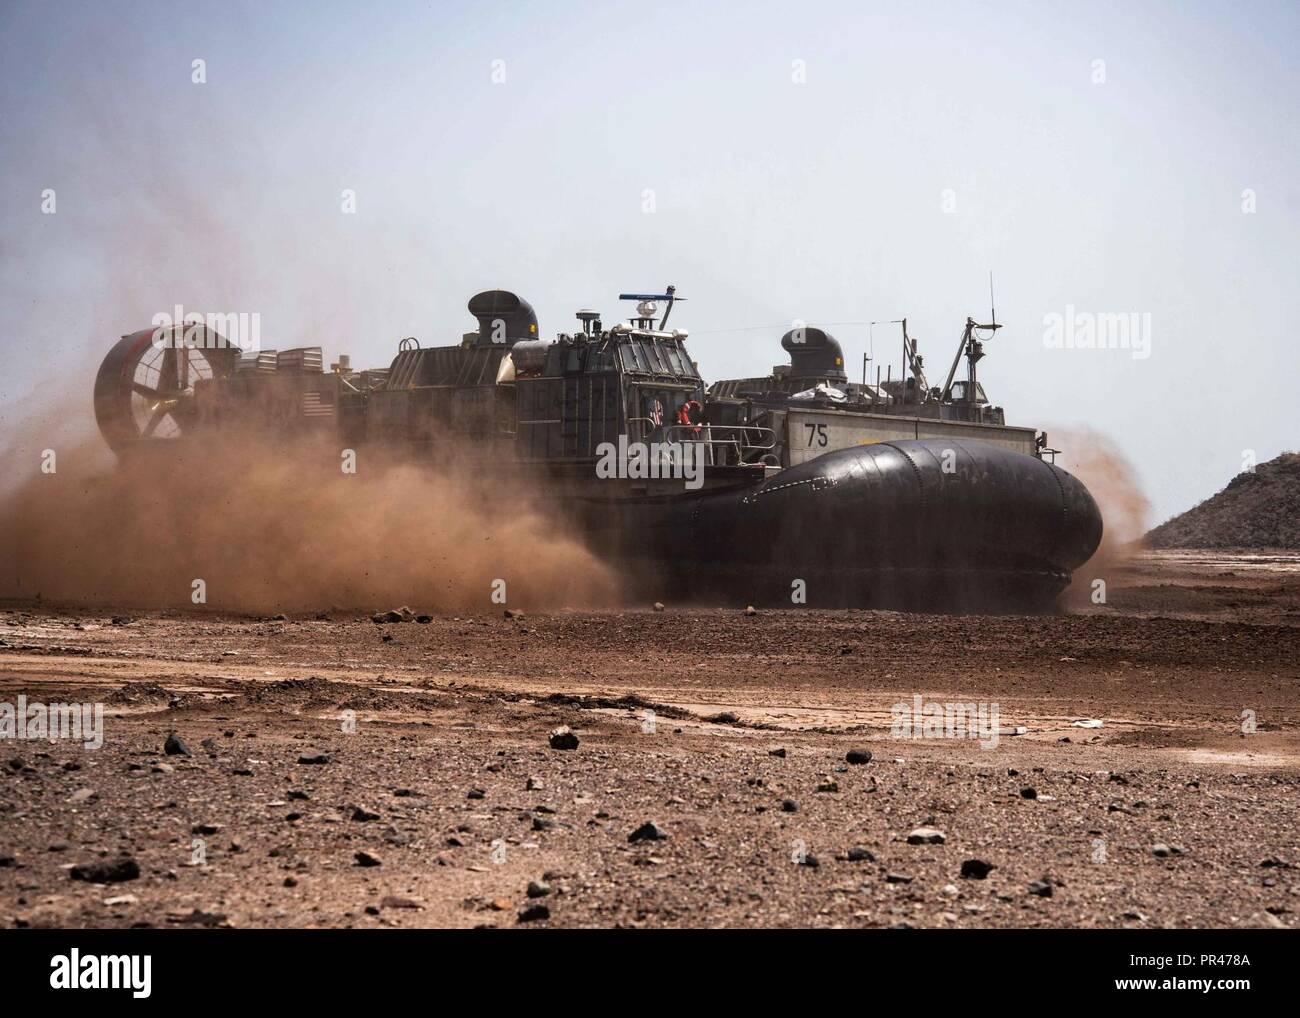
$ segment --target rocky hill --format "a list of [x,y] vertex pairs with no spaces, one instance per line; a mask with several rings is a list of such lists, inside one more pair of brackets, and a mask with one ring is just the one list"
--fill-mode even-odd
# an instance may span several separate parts
[[1276,458],[1256,467],[1255,471],[1239,473],[1217,494],[1155,528],[1146,535],[1147,546],[1155,548],[1300,548],[1300,453],[1284,453]]

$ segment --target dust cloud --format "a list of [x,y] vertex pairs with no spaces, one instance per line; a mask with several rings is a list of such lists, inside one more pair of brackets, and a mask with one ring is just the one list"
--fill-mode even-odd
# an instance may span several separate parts
[[[510,607],[556,608],[609,604],[618,587],[612,572],[573,539],[537,500],[514,484],[490,486],[471,470],[379,462],[362,446],[355,475],[342,472],[337,443],[284,443],[267,436],[217,434],[179,449],[174,441],[150,443],[163,449],[117,461],[91,426],[58,445],[55,473],[40,472],[40,453],[50,444],[42,427],[33,427],[1,449],[10,485],[0,497],[0,597],[144,608],[192,608],[195,579],[205,582],[207,608],[240,612],[321,611],[333,608],[376,610],[408,605],[417,611],[492,610],[492,582],[503,579]],[[46,428],[52,417],[46,406],[39,411]]]
[[1065,454],[1057,458],[1058,464],[1080,479],[1087,487],[1099,506],[1103,521],[1103,536],[1100,546],[1088,562],[1074,571],[1073,581],[1062,597],[1066,607],[1081,607],[1090,603],[1094,579],[1110,580],[1110,571],[1123,565],[1142,549],[1142,538],[1150,526],[1151,504],[1143,489],[1135,469],[1110,437],[1088,428],[1054,427],[1048,429],[1054,444],[1060,445]]

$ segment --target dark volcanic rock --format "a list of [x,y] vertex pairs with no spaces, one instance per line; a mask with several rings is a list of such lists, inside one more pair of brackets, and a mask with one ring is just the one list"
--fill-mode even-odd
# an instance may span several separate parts
[[669,838],[669,834],[653,822],[647,822],[628,835],[628,842],[635,843],[650,840],[657,841]]
[[70,874],[71,879],[95,883],[114,883],[138,879],[141,873],[138,863],[128,855],[117,859],[86,864],[72,867]]
[[873,755],[870,750],[862,749],[852,749],[846,755],[846,762],[852,765],[863,765],[868,763],[873,759]]
[[180,755],[191,756],[191,750],[187,744],[177,733],[173,732],[168,735],[164,745],[164,751],[166,755]]
[[575,733],[567,726],[562,726],[550,732],[549,744],[552,749],[561,750],[573,750],[578,748],[579,740]]
[[961,878],[983,880],[996,867],[992,864],[976,858],[972,858],[963,861],[960,872]]

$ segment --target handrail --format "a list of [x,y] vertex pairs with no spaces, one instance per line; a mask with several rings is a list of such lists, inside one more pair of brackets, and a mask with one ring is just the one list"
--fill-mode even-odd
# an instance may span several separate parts
[[[757,452],[767,452],[776,448],[777,438],[775,430],[769,427],[753,425],[716,425],[704,423],[699,425],[678,423],[664,426],[664,437],[669,443],[682,444],[687,442],[701,445],[707,448],[710,462],[715,462],[714,448],[731,449],[737,464],[745,462],[745,456]],[[649,429],[661,427],[647,417],[628,417],[628,424],[643,424],[647,426],[640,440],[644,440]]]
[[[741,449],[741,442],[735,438],[712,438],[713,430],[732,432],[744,432],[753,431],[759,433],[759,438],[765,432],[769,439],[767,444],[758,444],[745,439],[742,447],[748,451],[768,451],[776,446],[776,434],[774,429],[762,426],[746,425],[715,425],[711,424],[691,425],[675,424],[667,430],[671,432],[683,429],[692,433],[692,437],[687,438],[688,441],[696,441],[711,445],[731,445]],[[699,437],[701,431],[708,433],[708,437],[703,438]]]

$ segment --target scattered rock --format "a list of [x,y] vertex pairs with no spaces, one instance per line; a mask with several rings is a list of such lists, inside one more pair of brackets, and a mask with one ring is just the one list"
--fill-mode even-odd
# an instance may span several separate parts
[[665,611],[665,606],[663,603],[656,601],[653,605],[653,611],[657,612],[661,612]]
[[526,779],[525,790],[532,791],[538,791],[543,790],[544,786],[539,778],[530,777]]
[[799,811],[799,805],[797,801],[789,798],[782,800],[781,806],[782,812],[793,813]]
[[297,762],[301,765],[324,765],[331,762],[331,757],[327,754],[322,753],[318,754],[310,755],[305,754],[299,756]]
[[467,799],[472,800],[481,800],[485,798],[486,794],[486,790],[479,788],[471,788],[467,793]]
[[505,609],[503,613],[504,618],[509,619],[522,619],[526,617],[524,611]]
[[549,883],[542,881],[533,880],[528,883],[526,893],[528,898],[539,898],[544,897],[550,894],[552,889]]
[[823,779],[816,787],[816,791],[820,793],[834,793],[839,791],[837,780],[828,776]]
[[1029,894],[1041,897],[1052,897],[1053,893],[1053,887],[1049,882],[1040,880],[1029,883],[1027,890]]
[[868,862],[875,862],[875,856],[869,849],[863,846],[853,846],[848,850],[847,855],[848,861],[855,862],[863,861]]
[[219,833],[222,829],[222,825],[214,823],[199,823],[192,826],[191,830],[193,834],[209,836]]
[[138,863],[128,855],[115,860],[96,862],[72,867],[69,872],[71,879],[93,883],[111,883],[128,881],[139,878],[141,872]]
[[379,814],[359,805],[354,807],[351,816],[352,820],[358,822],[368,822],[381,819]]
[[575,733],[567,726],[562,726],[550,732],[549,744],[552,749],[561,750],[576,750],[579,745],[579,740]]
[[849,765],[864,765],[870,763],[873,758],[873,754],[870,750],[864,749],[851,749],[846,755],[846,760]]
[[995,868],[994,864],[975,858],[964,860],[961,865],[960,874],[961,878],[983,880]]
[[363,867],[376,867],[382,865],[382,860],[377,856],[369,852],[363,850],[355,852],[354,857],[357,865]]
[[522,923],[546,920],[550,918],[550,909],[546,904],[540,903],[533,903],[518,913],[517,922]]
[[928,827],[920,827],[911,831],[907,837],[907,843],[912,845],[927,844],[944,844],[946,840],[946,835],[937,829]]
[[645,841],[654,841],[665,840],[669,838],[669,834],[653,822],[647,822],[629,834],[628,841],[634,843]]
[[185,741],[176,733],[173,732],[168,735],[164,745],[164,753],[167,755],[180,755],[191,756],[191,750]]
[[383,898],[380,903],[380,907],[384,909],[409,909],[416,910],[423,909],[424,905],[419,901],[409,898],[393,895],[388,895]]
[[886,874],[885,878],[887,883],[896,884],[908,884],[912,882],[914,878],[912,876],[899,873],[895,873],[891,872]]
[[750,605],[744,609],[744,615],[750,617],[756,616],[758,613],[754,606]]
[[768,755],[775,757],[784,759],[787,755],[786,747],[776,747],[769,750]]
[[199,926],[210,927],[219,926],[227,921],[225,915],[197,909],[192,909],[186,913],[169,913],[166,919],[170,923],[177,923],[183,926]]
[[1019,793],[1022,798],[1030,800],[1038,799],[1038,793],[1033,787],[1027,786],[1021,788]]

